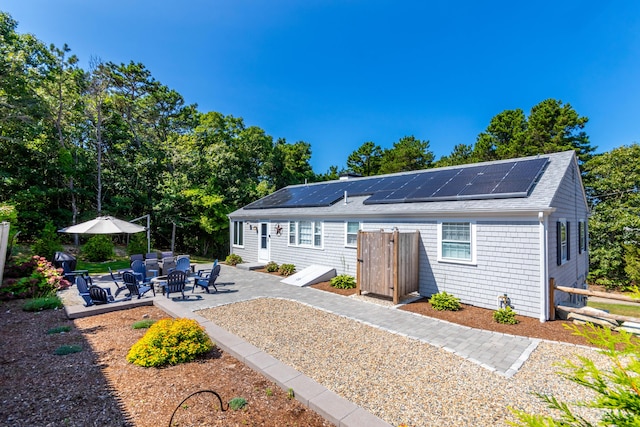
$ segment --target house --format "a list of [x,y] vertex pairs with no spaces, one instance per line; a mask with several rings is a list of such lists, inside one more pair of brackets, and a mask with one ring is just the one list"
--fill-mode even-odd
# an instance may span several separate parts
[[[550,319],[549,280],[553,277],[558,285],[584,288],[588,271],[587,228],[588,207],[575,152],[568,151],[538,156],[370,177],[358,177],[318,183],[288,186],[229,214],[230,224],[231,252],[240,255],[245,262],[293,263],[298,270],[314,264],[334,267],[338,274],[356,275],[358,230],[381,230],[419,231],[419,294],[427,297],[442,290],[452,294],[464,303],[490,309],[499,308],[500,299],[506,295],[517,313],[544,321]],[[555,302],[573,299],[573,303],[583,305],[582,298],[555,291]]]

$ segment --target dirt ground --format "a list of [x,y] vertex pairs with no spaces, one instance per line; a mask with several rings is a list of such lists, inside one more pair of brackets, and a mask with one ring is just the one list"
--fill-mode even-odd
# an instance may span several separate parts
[[[126,355],[133,344],[144,335],[147,329],[133,329],[131,324],[144,318],[159,319],[168,316],[156,307],[143,307],[69,321],[62,310],[31,313],[20,310],[25,301],[12,301],[0,305],[0,397],[0,426],[167,426],[173,414],[173,426],[328,426],[332,425],[287,394],[274,383],[220,350],[214,350],[198,361],[160,369],[140,367],[126,362]],[[79,345],[82,351],[61,356],[53,354],[61,345]],[[237,396],[246,399],[247,405],[240,410],[227,409],[228,402]],[[216,396],[209,392],[200,393],[182,402],[193,393],[211,390],[219,394],[226,410],[222,412]],[[71,332],[47,334],[50,328],[69,325]]]

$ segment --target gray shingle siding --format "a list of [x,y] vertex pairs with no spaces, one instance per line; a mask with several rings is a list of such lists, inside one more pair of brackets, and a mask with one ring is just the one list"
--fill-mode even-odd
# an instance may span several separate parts
[[[269,218],[270,242],[270,259],[278,263],[293,263],[298,271],[314,263],[334,267],[338,274],[356,275],[356,248],[345,248],[345,221],[360,221],[364,230],[392,230],[395,226],[402,232],[419,231],[421,236],[420,253],[420,280],[419,293],[425,297],[441,291],[446,291],[460,298],[462,302],[490,309],[498,308],[498,297],[506,293],[516,311],[522,315],[546,319],[546,303],[547,277],[554,277],[557,283],[568,286],[580,286],[584,283],[588,269],[588,252],[578,254],[578,221],[588,219],[588,210],[574,152],[549,154],[550,163],[529,196],[524,198],[472,200],[376,205],[364,205],[367,196],[350,197],[348,203],[338,202],[328,207],[308,208],[274,208],[261,210],[241,209],[229,215],[231,220],[238,219],[257,225],[261,219]],[[476,261],[474,265],[438,261],[438,222],[451,221],[474,221],[476,232]],[[323,221],[323,245],[322,249],[288,246],[288,220]],[[556,222],[563,217],[570,223],[570,238],[571,259],[559,267],[556,263]],[[259,236],[244,223],[244,248],[231,248],[246,261],[257,261]],[[542,262],[541,243],[546,224],[546,263]],[[284,229],[280,236],[275,235],[276,223]],[[559,300],[564,297],[556,293]]]

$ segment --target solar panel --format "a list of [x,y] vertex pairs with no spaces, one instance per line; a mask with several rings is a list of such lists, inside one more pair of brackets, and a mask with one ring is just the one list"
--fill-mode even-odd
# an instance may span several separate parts
[[330,206],[343,198],[345,190],[348,196],[369,195],[363,204],[377,204],[419,202],[466,199],[517,197],[526,197],[549,161],[546,157],[536,159],[495,163],[486,165],[468,166],[438,170],[428,170],[396,175],[354,179],[283,188],[261,199],[246,206],[245,209],[287,208],[294,207],[319,207]]

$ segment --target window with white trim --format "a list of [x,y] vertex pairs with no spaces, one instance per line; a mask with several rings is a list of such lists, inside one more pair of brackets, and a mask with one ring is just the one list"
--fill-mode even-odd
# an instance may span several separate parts
[[289,245],[294,246],[322,248],[322,221],[289,221]]
[[244,246],[243,231],[243,222],[241,221],[233,221],[233,246],[243,247]]
[[353,222],[349,221],[345,223],[345,247],[357,247],[357,241],[358,231],[360,230],[361,226],[360,222]]
[[438,223],[438,259],[444,261],[449,261],[467,263],[475,263],[475,223],[471,222],[465,222],[447,221]]

